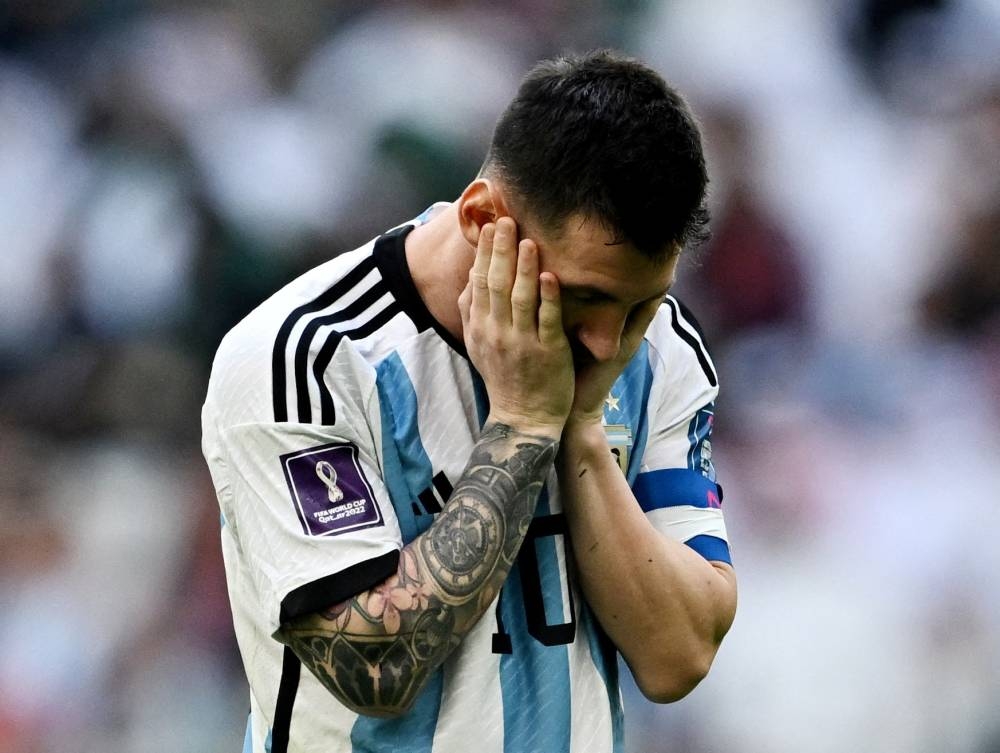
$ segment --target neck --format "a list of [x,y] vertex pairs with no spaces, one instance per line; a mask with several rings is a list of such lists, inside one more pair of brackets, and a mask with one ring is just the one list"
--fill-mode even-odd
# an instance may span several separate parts
[[413,230],[405,240],[406,260],[419,295],[434,319],[459,341],[463,341],[463,328],[457,299],[467,284],[469,271],[474,259],[474,252],[460,231],[457,203],[453,203],[436,212],[429,221]]

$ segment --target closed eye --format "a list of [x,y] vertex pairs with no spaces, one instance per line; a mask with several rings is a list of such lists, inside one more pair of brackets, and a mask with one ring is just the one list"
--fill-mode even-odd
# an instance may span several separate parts
[[567,294],[575,300],[581,303],[590,304],[612,302],[616,300],[614,297],[598,289],[587,286],[569,286],[562,289]]

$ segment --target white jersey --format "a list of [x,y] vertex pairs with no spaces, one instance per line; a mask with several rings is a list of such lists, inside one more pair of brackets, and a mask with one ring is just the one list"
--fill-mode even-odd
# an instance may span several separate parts
[[[203,413],[203,445],[221,506],[223,550],[237,638],[251,688],[251,711],[245,750],[254,753],[468,753],[618,753],[624,748],[616,650],[601,630],[577,587],[555,473],[551,473],[517,561],[493,606],[431,679],[408,714],[394,719],[367,718],[345,707],[273,637],[283,621],[339,603],[395,573],[401,548],[429,527],[463,471],[488,410],[486,392],[462,345],[433,320],[418,294],[405,261],[404,238],[420,219],[309,271],[264,302],[225,337],[216,356]],[[718,380],[701,336],[678,302],[668,296],[651,325],[643,344],[606,399],[605,420],[609,442],[648,520],[665,536],[687,544],[710,560],[730,561],[709,441]]]

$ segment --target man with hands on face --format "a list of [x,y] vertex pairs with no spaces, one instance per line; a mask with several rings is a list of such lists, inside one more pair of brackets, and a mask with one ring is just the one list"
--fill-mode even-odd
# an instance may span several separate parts
[[623,749],[616,659],[620,651],[644,694],[658,703],[681,699],[704,677],[735,612],[735,583],[709,448],[717,377],[695,322],[668,293],[683,246],[704,228],[705,169],[697,127],[681,98],[641,62],[602,52],[536,65],[499,121],[483,170],[459,198],[313,270],[266,301],[226,337],[217,355],[203,415],[204,447],[223,512],[223,545],[237,635],[252,689],[246,751],[467,751],[615,751]]

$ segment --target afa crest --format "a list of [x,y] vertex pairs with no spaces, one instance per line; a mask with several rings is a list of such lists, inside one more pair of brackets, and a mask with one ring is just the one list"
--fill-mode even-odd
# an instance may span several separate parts
[[623,473],[627,473],[628,466],[633,440],[631,429],[627,425],[621,424],[608,424],[604,427],[611,452]]

